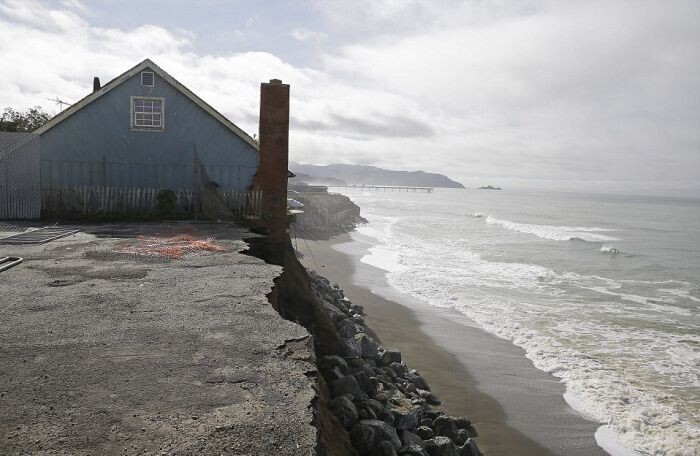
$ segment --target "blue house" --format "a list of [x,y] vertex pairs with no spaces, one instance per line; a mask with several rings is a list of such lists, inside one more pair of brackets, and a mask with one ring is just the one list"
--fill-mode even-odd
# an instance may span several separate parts
[[193,188],[195,153],[212,179],[224,190],[245,191],[250,186],[259,164],[258,145],[255,140],[150,60],[147,59],[101,87],[96,78],[93,92],[55,117],[35,132],[40,135],[41,186],[45,189],[72,186],[96,186],[166,188]]
[[[20,205],[35,217],[63,212],[104,213],[153,211],[158,203],[158,195],[167,190],[175,193],[178,207],[191,211],[213,207],[263,220],[277,227],[286,216],[286,194],[288,155],[289,86],[276,79],[261,84],[260,137],[259,143],[150,60],[146,59],[102,87],[98,78],[94,79],[92,93],[59,114],[33,133],[39,144],[30,155],[19,150],[6,151],[0,164],[11,171],[21,164],[37,171],[0,183],[0,207],[6,208],[4,218],[27,218],[14,209]],[[25,198],[18,204],[20,193]]]

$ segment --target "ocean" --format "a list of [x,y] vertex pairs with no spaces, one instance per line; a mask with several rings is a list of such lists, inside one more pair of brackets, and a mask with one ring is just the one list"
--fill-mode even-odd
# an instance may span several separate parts
[[700,199],[449,189],[437,189],[432,193],[356,191],[343,192],[359,205],[368,222],[351,235],[372,246],[361,261],[384,270],[389,286],[422,300],[428,306],[452,308],[472,319],[482,328],[523,348],[535,367],[560,378],[566,387],[565,400],[575,409],[601,424],[595,437],[599,442],[614,439],[624,447],[618,454],[665,455],[698,455],[700,444]]

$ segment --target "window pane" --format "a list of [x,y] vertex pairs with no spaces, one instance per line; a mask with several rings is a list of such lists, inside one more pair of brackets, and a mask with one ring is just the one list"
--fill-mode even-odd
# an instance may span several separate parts
[[134,126],[139,127],[158,128],[162,127],[163,105],[163,100],[154,100],[142,98],[134,98],[133,107],[133,122]]

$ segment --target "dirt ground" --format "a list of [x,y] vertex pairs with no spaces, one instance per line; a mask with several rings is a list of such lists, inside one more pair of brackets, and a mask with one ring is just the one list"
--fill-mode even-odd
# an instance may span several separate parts
[[[278,316],[265,297],[281,269],[240,253],[247,245],[240,239],[252,235],[231,225],[177,224],[145,225],[83,225],[81,233],[40,245],[24,246],[0,245],[0,257],[11,255],[25,257],[24,263],[0,273],[0,454],[187,454],[298,455],[313,454],[317,431],[312,425],[313,382],[305,374],[314,370],[311,345],[305,329]],[[136,242],[139,235],[171,236],[184,233],[200,238],[212,237],[227,251],[189,254],[178,260],[115,252]]]

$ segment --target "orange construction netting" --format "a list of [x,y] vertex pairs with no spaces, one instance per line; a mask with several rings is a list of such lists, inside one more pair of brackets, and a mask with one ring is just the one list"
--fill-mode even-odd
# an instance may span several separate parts
[[149,237],[139,236],[137,243],[118,246],[116,250],[120,252],[143,255],[165,257],[175,259],[180,259],[186,254],[204,252],[224,252],[228,250],[225,247],[214,242],[214,238],[198,238],[188,235],[180,235],[172,237]]

